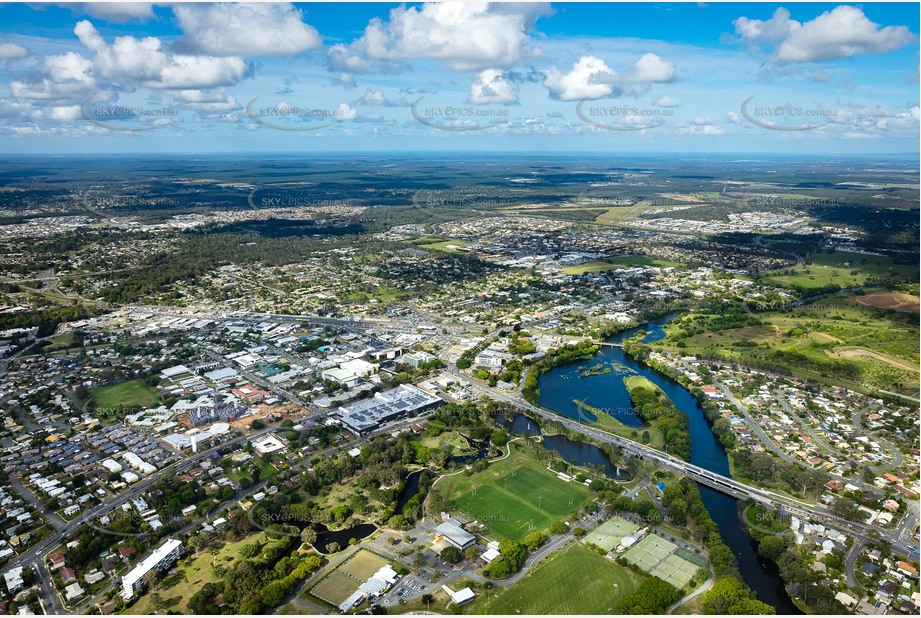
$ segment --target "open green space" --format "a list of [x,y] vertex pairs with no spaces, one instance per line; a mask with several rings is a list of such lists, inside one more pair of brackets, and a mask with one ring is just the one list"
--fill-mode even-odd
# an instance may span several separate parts
[[98,409],[103,408],[112,409],[121,406],[125,408],[147,408],[155,406],[159,401],[156,390],[147,384],[141,378],[117,384],[93,388],[90,392],[92,400]]
[[593,261],[574,266],[568,266],[563,268],[564,274],[576,274],[597,273],[615,269],[626,266],[680,267],[680,263],[665,261],[643,256],[624,256],[598,261]]
[[575,544],[545,560],[523,579],[506,590],[494,593],[484,592],[472,605],[462,608],[468,613],[508,615],[523,614],[557,615],[578,614],[610,614],[615,602],[634,591],[642,578],[580,544]]
[[465,437],[456,432],[449,431],[436,436],[424,435],[419,439],[419,443],[426,448],[442,449],[446,446],[450,446],[453,450],[453,454],[465,454],[473,451]]
[[387,560],[369,551],[359,550],[341,563],[309,589],[311,595],[325,602],[337,607],[353,593],[377,571],[388,564]]
[[804,289],[817,289],[826,287],[830,284],[840,287],[850,287],[863,285],[869,277],[884,277],[888,275],[902,275],[915,279],[919,278],[917,265],[903,264],[896,264],[887,256],[877,256],[837,251],[832,253],[815,253],[808,255],[803,266],[792,269],[765,279],[765,283],[788,287],[796,287]]
[[682,341],[681,353],[705,357],[714,356],[769,366],[776,363],[798,377],[816,379],[857,389],[879,388],[909,394],[916,393],[919,387],[919,330],[916,314],[887,311],[854,302],[855,297],[835,295],[796,309],[760,312],[755,314],[762,325],[711,332],[697,332],[705,317],[694,314],[683,316],[666,327],[667,338],[655,343],[655,347],[673,348]]
[[426,244],[418,245],[418,248],[425,250],[435,250],[449,252],[460,252],[465,248],[470,246],[472,243],[467,241],[452,239],[445,240]]
[[542,463],[537,461],[531,451],[513,448],[510,457],[493,463],[484,471],[467,476],[462,474],[444,478],[438,486],[450,502],[452,508],[485,525],[493,536],[521,541],[529,531],[543,531],[556,519],[567,519],[579,510],[589,493],[583,485],[561,480]]
[[664,437],[662,431],[658,427],[651,425],[640,427],[635,427],[624,424],[615,417],[607,413],[603,409],[594,407],[581,400],[572,400],[575,404],[594,416],[597,420],[593,422],[586,422],[585,424],[592,425],[621,437],[638,442],[643,442],[643,435],[648,432],[648,445],[660,450],[664,450]]

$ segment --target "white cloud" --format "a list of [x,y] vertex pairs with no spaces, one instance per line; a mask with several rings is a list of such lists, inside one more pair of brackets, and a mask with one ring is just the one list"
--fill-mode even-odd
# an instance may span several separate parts
[[765,21],[740,17],[733,22],[738,41],[751,46],[762,44],[777,44],[774,57],[777,61],[789,63],[821,61],[852,57],[857,55],[887,53],[903,47],[915,39],[906,26],[891,26],[883,27],[869,20],[859,7],[840,5],[805,23],[791,19],[789,10],[781,7],[777,9],[770,20]]
[[479,73],[471,85],[470,96],[470,101],[475,104],[508,104],[518,102],[518,91],[514,84],[508,81],[499,69],[488,69]]
[[162,42],[156,36],[139,39],[129,36],[116,37],[112,45],[108,45],[89,21],[83,20],[76,25],[74,31],[81,43],[94,53],[94,67],[99,76],[115,81],[134,80],[154,88],[183,89],[197,89],[233,85],[246,76],[247,66],[243,59],[238,57],[220,57],[172,54],[164,51]]
[[354,120],[358,116],[358,112],[347,103],[342,102],[337,106],[334,112],[334,118],[341,120]]
[[65,121],[75,120],[82,115],[80,106],[73,105],[75,106],[60,106],[52,107],[50,117],[52,120]]
[[92,74],[92,61],[72,51],[65,54],[48,56],[43,59],[41,65],[41,72],[26,79],[14,80],[10,83],[10,90],[14,98],[51,101],[73,101],[79,98],[85,99],[91,94],[95,86],[95,80]]
[[653,53],[644,54],[635,64],[633,71],[630,76],[631,81],[646,83],[666,83],[674,81],[676,77],[675,65]]
[[23,58],[28,56],[29,54],[28,50],[22,46],[14,43],[0,42],[0,60],[7,60]]
[[180,42],[181,49],[216,56],[264,55],[289,55],[322,47],[322,40],[317,30],[303,21],[303,12],[289,3],[264,3],[258,4],[236,3],[178,4],[172,7],[184,35]]
[[779,45],[776,51],[776,58],[783,62],[809,62],[851,57],[862,54],[873,54],[886,53],[900,48],[912,41],[914,37],[906,26],[895,26],[881,27],[867,18],[860,8],[843,5],[824,13],[815,19],[804,24]]
[[377,18],[372,19],[361,38],[352,44],[355,51],[373,59],[397,61],[411,59],[426,59],[439,60],[456,70],[481,70],[498,67],[507,68],[533,52],[528,33],[538,18],[551,12],[549,4],[539,3],[510,3],[506,4],[452,3],[426,3],[419,7],[400,6],[391,10],[387,22]]
[[122,23],[136,19],[143,21],[154,17],[153,3],[135,2],[91,2],[81,3],[71,8],[76,10],[94,17],[117,23]]
[[790,10],[780,6],[773,14],[770,20],[764,20],[752,19],[742,16],[733,21],[735,32],[738,37],[737,42],[748,44],[774,43],[785,39],[793,32],[802,26],[798,21],[790,19]]
[[671,108],[676,108],[681,106],[681,103],[668,95],[663,95],[654,101],[654,104],[660,107]]
[[568,73],[562,74],[554,67],[548,70],[543,84],[550,92],[551,97],[564,101],[571,101],[585,99],[596,99],[611,95],[615,92],[615,86],[619,81],[619,75],[602,60],[595,56],[582,56],[573,66]]
[[221,91],[191,90],[180,90],[174,93],[183,103],[183,107],[189,109],[206,112],[219,112],[240,109],[241,105],[237,101],[235,96]]

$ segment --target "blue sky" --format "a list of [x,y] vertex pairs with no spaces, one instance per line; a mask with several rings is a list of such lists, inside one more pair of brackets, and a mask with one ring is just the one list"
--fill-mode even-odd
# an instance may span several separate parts
[[243,152],[432,151],[807,153],[858,154],[919,152],[918,3],[742,3],[284,4],[220,4],[78,3],[65,5],[0,4],[0,131],[6,152],[67,153],[110,152]]

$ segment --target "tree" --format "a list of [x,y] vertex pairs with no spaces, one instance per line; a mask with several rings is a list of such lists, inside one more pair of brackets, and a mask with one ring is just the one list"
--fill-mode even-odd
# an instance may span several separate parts
[[543,533],[538,531],[534,531],[527,534],[522,542],[529,551],[533,552],[547,541],[547,536]]
[[262,589],[262,600],[265,605],[269,607],[277,607],[284,599],[287,593],[286,585],[280,580],[273,580]]
[[315,543],[317,538],[317,534],[315,530],[311,527],[307,527],[301,531],[301,541],[306,544],[311,544]]
[[421,601],[428,606],[432,603],[434,599],[433,595],[429,593],[424,593],[421,598]]
[[573,533],[576,537],[580,537],[584,535],[586,532],[583,528],[579,527],[577,527],[573,529]]
[[327,553],[331,554],[336,553],[340,551],[340,547],[339,543],[335,542],[331,542],[326,545],[326,547]]
[[445,562],[449,564],[454,564],[460,561],[461,557],[461,552],[456,548],[452,546],[446,546],[440,553],[440,558]]
[[250,428],[254,430],[259,430],[264,428],[265,424],[260,419],[256,419],[250,423]]
[[550,523],[549,529],[550,533],[555,534],[562,534],[568,531],[568,527],[562,520],[556,520]]
[[733,615],[768,614],[775,614],[774,608],[764,603],[751,598],[751,591],[748,586],[735,577],[726,576],[718,578],[712,587],[704,595],[703,603],[705,611],[709,614],[729,614]]
[[474,563],[479,556],[478,552],[476,547],[471,547],[465,550],[465,559],[469,562]]
[[786,543],[782,537],[778,536],[766,536],[759,541],[758,551],[761,556],[776,562],[779,558],[786,550]]

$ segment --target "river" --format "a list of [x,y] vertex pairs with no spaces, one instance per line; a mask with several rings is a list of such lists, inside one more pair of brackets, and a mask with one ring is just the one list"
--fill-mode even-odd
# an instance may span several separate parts
[[[566,417],[585,421],[587,414],[572,403],[574,399],[600,409],[608,410],[624,424],[640,427],[644,424],[633,413],[628,393],[622,379],[624,375],[639,374],[658,385],[680,410],[688,416],[692,445],[690,462],[722,475],[730,476],[728,459],[696,399],[678,383],[662,373],[632,359],[619,347],[604,346],[593,360],[553,368],[540,378],[540,405]],[[719,529],[722,538],[735,554],[744,580],[756,593],[758,599],[775,607],[779,614],[803,614],[786,592],[776,564],[760,557],[741,517],[736,499],[699,484],[702,501]],[[620,343],[644,331],[648,332],[643,342],[657,341],[665,336],[662,326],[672,320],[670,316],[621,333],[608,340],[613,343]],[[586,368],[599,364],[613,368],[612,373],[580,378]]]

